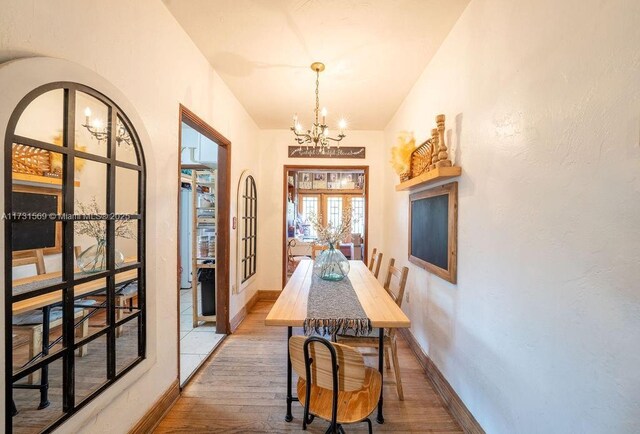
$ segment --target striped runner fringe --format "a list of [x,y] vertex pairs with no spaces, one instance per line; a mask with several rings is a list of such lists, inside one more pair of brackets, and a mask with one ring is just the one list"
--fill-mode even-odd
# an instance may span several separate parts
[[314,334],[335,336],[337,334],[346,334],[351,329],[356,336],[364,336],[369,334],[372,330],[371,322],[361,305],[350,280],[346,277],[341,281],[336,282],[323,280],[313,274],[309,292],[307,308],[307,317],[304,322],[304,332],[306,336]]

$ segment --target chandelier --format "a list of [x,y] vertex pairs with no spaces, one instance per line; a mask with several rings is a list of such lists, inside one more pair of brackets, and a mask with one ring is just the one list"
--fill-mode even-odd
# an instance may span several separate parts
[[[320,62],[315,62],[311,64],[311,69],[316,72],[316,91],[315,89],[316,102],[314,112],[315,121],[311,129],[304,132],[302,126],[298,121],[297,113],[293,118],[293,124],[290,128],[295,135],[294,140],[300,145],[305,145],[308,147],[313,145],[314,149],[319,147],[322,152],[326,149],[330,147],[330,142],[334,141],[338,147],[340,141],[345,137],[344,130],[346,127],[346,121],[342,118],[339,123],[339,133],[337,137],[331,137],[329,133],[329,129],[326,123],[326,119],[327,111],[325,107],[320,110],[319,99],[319,78],[320,72],[324,71],[325,65]],[[320,116],[322,116],[322,120],[320,123]]]
[[[108,137],[109,128],[104,126],[102,122],[99,118],[91,118],[92,112],[90,108],[86,107],[84,112],[85,118],[85,123],[81,125],[97,140],[99,144],[107,141]],[[126,150],[132,150],[133,146],[132,140],[130,135],[123,123],[118,118],[116,129],[116,134],[115,139],[118,146],[124,143],[127,147]]]

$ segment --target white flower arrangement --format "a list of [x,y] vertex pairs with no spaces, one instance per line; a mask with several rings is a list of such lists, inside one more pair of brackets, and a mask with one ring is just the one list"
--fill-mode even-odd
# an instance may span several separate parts
[[320,214],[316,215],[312,214],[307,217],[313,227],[317,234],[317,242],[320,244],[326,244],[334,246],[339,242],[343,241],[351,234],[352,222],[353,224],[351,208],[348,207],[343,209],[341,223],[335,226],[330,222],[326,225],[322,225],[322,215]]
[[[74,222],[74,232],[79,235],[84,235],[94,238],[98,244],[105,242],[106,236],[106,220],[79,220]],[[94,216],[102,214],[99,206],[97,202],[94,195],[88,204],[76,200],[75,214],[79,215]],[[115,229],[115,236],[124,239],[136,239],[136,235],[130,227],[131,220],[116,220]]]

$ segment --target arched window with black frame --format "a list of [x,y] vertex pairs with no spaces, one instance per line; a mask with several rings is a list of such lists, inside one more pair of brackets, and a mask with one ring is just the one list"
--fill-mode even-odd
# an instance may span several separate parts
[[250,278],[256,274],[257,266],[257,191],[255,181],[252,175],[247,175],[241,184],[242,192],[241,198],[242,202],[242,212],[240,225],[241,233],[241,262],[240,266],[241,276],[241,284],[247,282]]
[[146,354],[145,265],[145,164],[139,137],[127,116],[108,96],[81,84],[66,81],[43,85],[25,96],[11,114],[5,138],[5,275],[6,433],[28,428],[31,432],[51,431],[141,362]]

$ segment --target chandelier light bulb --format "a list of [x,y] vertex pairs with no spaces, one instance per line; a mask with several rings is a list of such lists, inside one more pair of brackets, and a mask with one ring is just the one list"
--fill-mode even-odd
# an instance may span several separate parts
[[86,117],[91,117],[92,113],[91,109],[88,107],[86,107],[84,111],[85,118]]
[[345,119],[341,119],[339,122],[339,128],[341,131],[342,132],[347,127],[347,123]]
[[326,107],[323,107],[321,113],[323,117],[326,117],[327,115],[327,111]]
[[296,122],[295,126],[295,130],[299,132],[302,130],[302,125],[300,123]]
[[101,120],[96,118],[96,119],[93,120],[91,126],[96,129],[100,129],[102,128],[102,124]]

